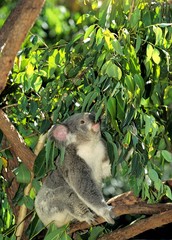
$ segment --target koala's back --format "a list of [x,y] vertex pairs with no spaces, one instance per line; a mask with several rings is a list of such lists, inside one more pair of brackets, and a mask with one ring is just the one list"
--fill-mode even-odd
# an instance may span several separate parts
[[71,220],[71,216],[65,211],[64,199],[64,195],[59,193],[65,192],[64,191],[68,194],[73,191],[72,189],[68,189],[69,187],[62,175],[61,171],[57,168],[56,171],[51,172],[46,178],[45,181],[38,194],[35,201],[35,207],[37,211],[38,216],[40,217],[45,226],[52,222],[56,219],[56,220],[55,224],[60,227],[61,226],[67,223]]

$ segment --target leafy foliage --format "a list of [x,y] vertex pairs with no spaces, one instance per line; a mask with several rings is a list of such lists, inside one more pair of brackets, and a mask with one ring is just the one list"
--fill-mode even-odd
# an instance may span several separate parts
[[[69,11],[61,6],[54,9],[48,7],[44,9],[45,16],[40,17],[32,32],[39,31],[40,22],[45,21],[53,32],[52,37],[56,34],[62,35],[64,30],[65,39],[58,40],[54,45],[50,45],[49,41],[43,40],[44,31],[37,35],[30,34],[25,41],[22,48],[17,57],[10,78],[9,85],[2,96],[2,105],[24,139],[28,147],[34,149],[39,135],[46,132],[53,123],[61,121],[75,112],[86,111],[95,111],[97,120],[101,114],[103,118],[103,137],[107,140],[109,153],[112,164],[112,175],[116,178],[122,175],[129,183],[129,188],[149,202],[156,202],[164,195],[172,200],[172,195],[168,186],[161,183],[166,178],[171,177],[170,171],[164,172],[164,167],[170,168],[172,160],[172,131],[170,127],[172,123],[172,113],[171,109],[172,97],[171,68],[172,46],[171,9],[169,3],[162,1],[135,1],[135,6],[130,1],[116,1],[109,0],[101,2],[101,6],[95,1],[90,2],[90,12],[82,15],[78,13],[74,20],[75,24],[71,28],[66,21],[69,17]],[[28,199],[28,208],[32,209],[34,197],[39,188],[39,181],[54,165],[53,161],[58,152],[52,146],[51,142],[47,142],[46,146],[39,155],[35,162],[35,178],[33,182],[33,188]],[[64,234],[64,239],[70,239],[63,230],[56,229],[47,233],[45,239],[50,239],[59,234]],[[32,234],[32,226],[28,232],[32,236],[41,230],[42,226],[35,216],[34,222],[37,227]],[[27,183],[29,178],[27,169],[20,165],[17,171],[27,173],[27,178],[17,180],[21,183]],[[103,230],[97,227],[91,234],[89,239],[95,239]],[[54,18],[58,13],[59,19]],[[115,194],[112,190],[109,194]],[[61,19],[64,10],[65,13]]]

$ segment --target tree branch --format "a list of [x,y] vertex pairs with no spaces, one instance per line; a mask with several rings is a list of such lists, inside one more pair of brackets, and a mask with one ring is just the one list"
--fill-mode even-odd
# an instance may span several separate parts
[[[129,192],[122,194],[110,199],[107,204],[111,204],[114,208],[114,213],[116,217],[127,214],[133,215],[134,214],[142,214],[149,215],[156,214],[167,211],[168,210],[172,211],[172,204],[168,203],[148,204],[139,198],[135,197],[133,193],[132,192]],[[84,222],[78,222],[70,225],[70,229],[69,232],[70,234],[80,230],[88,229],[91,226]],[[98,225],[105,222],[104,218],[98,217],[97,217],[95,223],[94,221],[93,226]],[[172,218],[171,221],[172,223]],[[112,238],[107,238],[110,239]]]
[[0,128],[10,144],[11,147],[15,153],[17,157],[19,157],[28,168],[28,169],[32,171],[34,163],[36,156],[25,144],[21,136],[10,121],[7,116],[3,111],[4,110],[0,109]]
[[14,59],[21,46],[21,45],[25,38],[30,28],[31,28],[40,12],[44,4],[45,0],[20,0],[18,4],[14,10],[12,12],[8,18],[4,25],[0,31],[0,54],[1,52],[0,59],[0,93],[3,91],[6,85],[9,71],[10,71],[13,65]]
[[103,237],[97,238],[100,240],[110,240],[108,239],[115,240],[126,240],[138,235],[148,230],[157,228],[172,222],[172,210],[168,210],[170,211],[166,211],[159,214],[156,214],[148,218],[141,220],[138,221],[129,225],[129,226],[123,228],[112,232],[113,233],[107,234],[106,233]]

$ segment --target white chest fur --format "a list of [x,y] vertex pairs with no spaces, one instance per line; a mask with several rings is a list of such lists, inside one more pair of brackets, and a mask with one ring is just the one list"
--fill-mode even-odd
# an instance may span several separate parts
[[100,141],[96,143],[94,143],[90,141],[90,142],[78,146],[78,150],[77,153],[80,157],[86,161],[86,162],[90,167],[92,169],[93,175],[95,179],[98,183],[100,183],[102,179],[102,162],[105,157],[105,148],[102,142]]

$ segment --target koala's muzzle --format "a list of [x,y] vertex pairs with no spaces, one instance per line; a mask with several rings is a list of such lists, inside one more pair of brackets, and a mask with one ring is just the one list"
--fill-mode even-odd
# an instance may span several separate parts
[[99,119],[96,121],[96,118],[94,113],[89,113],[89,115],[88,116],[92,123],[93,121],[93,123],[100,122],[100,119]]
[[91,129],[93,132],[98,133],[100,130],[100,122],[98,119],[96,122],[95,115],[94,113],[89,113],[88,117],[92,124]]

